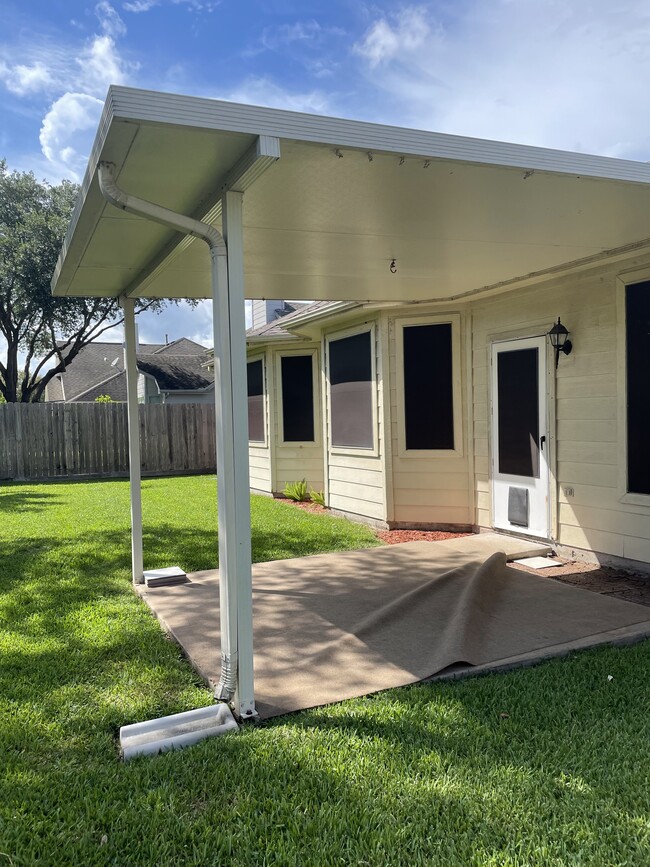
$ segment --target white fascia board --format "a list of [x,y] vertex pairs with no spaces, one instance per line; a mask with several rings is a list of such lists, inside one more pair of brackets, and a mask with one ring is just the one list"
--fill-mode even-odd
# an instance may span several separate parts
[[325,319],[347,311],[354,308],[364,306],[364,302],[354,301],[342,301],[340,302],[332,302],[332,306],[313,312],[306,311],[301,314],[295,314],[287,325],[287,329],[292,329],[321,319]]
[[326,308],[311,313],[307,312],[300,314],[292,314],[291,321],[280,326],[285,329],[285,334],[261,334],[247,335],[247,344],[259,344],[284,341],[285,342],[303,342],[310,339],[297,334],[291,333],[294,329],[316,321],[338,315],[351,309],[364,306],[363,302],[340,301],[342,302],[333,302]]
[[504,166],[640,183],[650,183],[650,165],[640,162],[447,134],[233,103],[216,100],[112,86],[109,92],[115,118],[245,133],[340,147],[408,155],[426,158]]
[[[109,88],[108,92],[83,179],[78,196],[53,274],[51,281],[51,287],[53,294],[63,274],[72,240],[75,235],[83,207],[92,184],[114,114],[112,96],[113,88]],[[55,294],[67,294],[67,292],[59,292]],[[132,133],[135,134],[135,127]]]
[[260,335],[253,335],[245,337],[248,345],[261,344],[275,342],[300,342],[304,340],[300,336],[292,334],[279,334]]

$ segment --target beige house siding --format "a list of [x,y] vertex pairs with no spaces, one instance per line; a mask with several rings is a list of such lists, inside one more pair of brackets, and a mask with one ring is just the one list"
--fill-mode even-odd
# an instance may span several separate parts
[[492,340],[546,333],[559,315],[570,331],[574,352],[560,358],[555,379],[555,393],[549,403],[551,535],[558,544],[636,560],[650,560],[650,497],[637,503],[625,502],[625,475],[624,376],[625,354],[624,309],[621,302],[623,286],[619,278],[622,272],[633,272],[628,282],[647,279],[650,274],[650,256],[625,263],[611,263],[577,274],[563,276],[538,285],[473,304],[473,424],[475,467],[476,523],[482,527],[492,527],[490,482],[489,353]]
[[327,468],[327,500],[330,508],[382,522],[387,522],[387,495],[385,465],[385,451],[384,390],[382,356],[382,330],[381,317],[376,317],[351,324],[347,322],[344,329],[328,329],[324,335],[323,351],[325,359],[327,339],[341,337],[371,328],[373,333],[375,372],[375,382],[376,448],[371,450],[357,449],[336,449],[331,446],[328,399],[326,390],[324,435],[326,440]]
[[[420,524],[441,525],[457,524],[470,525],[474,523],[474,507],[470,481],[471,456],[467,437],[466,400],[468,382],[466,358],[465,316],[457,310],[445,311],[438,308],[423,308],[418,306],[415,315],[413,308],[404,308],[389,318],[390,349],[390,391],[393,501],[393,522],[398,525]],[[403,365],[400,348],[399,331],[404,325],[426,324],[446,321],[453,322],[454,360],[453,375],[455,380],[454,409],[457,418],[455,451],[435,453],[407,451],[399,444],[403,439],[403,411],[397,392],[403,385]],[[435,400],[435,382],[431,382],[431,393],[422,395],[422,400]]]
[[[650,280],[650,253],[599,265],[447,308],[442,305],[408,305],[351,315],[310,332],[310,342],[272,346],[265,349],[267,394],[273,394],[271,415],[267,414],[267,445],[251,447],[251,487],[269,492],[281,490],[287,482],[305,478],[314,489],[323,489],[331,509],[390,525],[470,525],[493,528],[491,466],[491,358],[493,342],[546,335],[559,315],[570,332],[574,350],[569,356],[561,355],[557,371],[549,342],[547,385],[550,537],[562,551],[583,550],[650,563],[650,496],[626,493],[625,284]],[[399,331],[405,323],[454,321],[456,448],[443,453],[407,453],[404,446],[402,398],[400,392],[403,369]],[[369,328],[373,331],[376,437],[375,449],[338,449],[331,446],[327,373],[327,342]],[[280,443],[280,402],[277,390],[279,353],[291,349],[317,350],[320,379],[314,395],[320,407],[320,442],[311,448]],[[250,357],[259,357],[261,351],[252,349]],[[430,395],[435,400],[435,382]]]

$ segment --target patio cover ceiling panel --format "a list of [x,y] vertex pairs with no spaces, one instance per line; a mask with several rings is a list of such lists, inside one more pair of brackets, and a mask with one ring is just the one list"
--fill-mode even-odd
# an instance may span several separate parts
[[[128,192],[193,216],[202,216],[225,175],[261,133],[279,136],[281,158],[256,179],[244,196],[246,295],[252,297],[396,301],[447,298],[586,258],[650,237],[650,167],[644,164],[495,143],[215,102],[114,88],[111,93],[85,185],[86,189],[55,284],[55,294],[116,295],[126,292],[146,297],[210,297],[209,255],[204,243],[194,240],[175,251],[147,276],[145,269],[175,233],[106,205],[98,194],[95,163],[104,158],[116,163],[118,183]],[[391,259],[397,259],[397,274],[389,273]]]

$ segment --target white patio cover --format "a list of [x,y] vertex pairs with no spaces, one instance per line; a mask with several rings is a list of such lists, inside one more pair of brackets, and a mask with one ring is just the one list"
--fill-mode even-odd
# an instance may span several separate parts
[[[54,295],[120,297],[125,313],[129,392],[134,580],[142,580],[141,524],[133,315],[134,297],[214,299],[221,606],[222,698],[230,698],[241,717],[254,716],[252,611],[244,321],[244,297],[382,302],[439,301],[502,291],[522,276],[531,282],[568,266],[586,267],[606,256],[623,255],[650,240],[650,166],[641,163],[485,141],[113,86],[109,91],[81,193],[53,279]],[[169,228],[179,221],[153,222],[138,214],[156,212],[148,206],[121,210],[102,197],[97,178],[98,163],[123,192],[217,227],[225,237],[229,255],[220,277],[211,266],[207,243]]]
[[[128,192],[193,217],[220,225],[219,196],[224,188],[245,190],[243,219],[246,297],[255,298],[329,299],[387,301],[456,298],[527,275],[540,275],[577,261],[592,261],[607,252],[650,239],[650,166],[643,163],[405,129],[119,87],[110,88],[77,210],[53,281],[54,294],[153,297],[211,297],[208,251],[199,240],[184,240],[162,226],[117,211],[102,200],[95,178],[99,159],[115,163],[115,179]],[[388,267],[396,259],[396,274]]]

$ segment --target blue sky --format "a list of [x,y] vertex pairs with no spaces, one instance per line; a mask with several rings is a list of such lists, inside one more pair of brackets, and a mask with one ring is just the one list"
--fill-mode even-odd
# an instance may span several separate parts
[[[288,108],[460,134],[642,160],[650,160],[650,123],[646,106],[650,89],[650,4],[643,0],[470,0],[412,3],[298,0],[121,0],[93,2],[74,0],[5,0],[0,11],[0,152],[12,169],[29,170],[51,182],[81,178],[108,85],[112,83]],[[210,343],[210,314],[206,303],[198,309],[142,319],[141,337],[154,341],[184,333]]]

